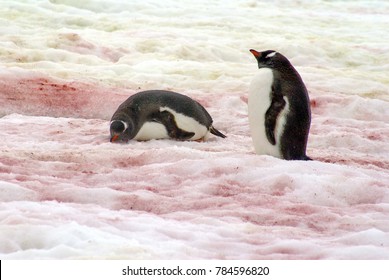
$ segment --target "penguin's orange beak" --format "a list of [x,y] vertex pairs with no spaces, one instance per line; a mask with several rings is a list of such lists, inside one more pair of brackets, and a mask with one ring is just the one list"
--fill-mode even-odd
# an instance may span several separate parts
[[115,142],[119,137],[119,135],[115,135],[111,137],[110,142]]
[[261,56],[261,53],[253,49],[250,49],[250,52],[257,58]]

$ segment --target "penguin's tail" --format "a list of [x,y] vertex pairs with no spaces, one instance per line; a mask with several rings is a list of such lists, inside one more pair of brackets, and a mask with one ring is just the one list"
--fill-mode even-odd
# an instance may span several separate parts
[[226,138],[226,135],[225,135],[218,130],[212,126],[211,126],[209,131],[211,131],[209,132],[219,137]]

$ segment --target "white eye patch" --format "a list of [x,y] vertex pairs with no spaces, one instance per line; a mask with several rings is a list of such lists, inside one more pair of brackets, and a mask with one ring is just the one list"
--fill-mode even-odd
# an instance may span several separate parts
[[122,121],[123,124],[125,128],[124,131],[127,130],[128,126],[128,123]]
[[273,53],[269,53],[266,57],[267,58],[273,57],[277,52],[271,52]]
[[118,121],[122,123],[124,126],[124,130],[123,131],[127,130],[128,126],[129,125],[125,122],[120,120],[113,120],[113,122],[112,120],[110,124],[112,124],[114,122],[118,122]]

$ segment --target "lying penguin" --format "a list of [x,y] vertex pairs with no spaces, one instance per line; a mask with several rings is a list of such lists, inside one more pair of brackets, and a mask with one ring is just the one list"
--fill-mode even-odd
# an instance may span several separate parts
[[111,142],[120,141],[128,141],[132,139],[142,141],[154,139],[164,139],[169,138],[177,140],[189,140],[200,141],[207,140],[210,133],[220,137],[225,138],[226,136],[212,126],[213,121],[210,115],[202,105],[187,96],[172,91],[156,90],[150,90],[136,93],[123,102],[112,116],[110,126]]

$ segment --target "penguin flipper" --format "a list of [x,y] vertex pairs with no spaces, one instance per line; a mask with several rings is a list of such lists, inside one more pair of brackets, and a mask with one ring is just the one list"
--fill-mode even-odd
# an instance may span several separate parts
[[277,144],[276,143],[275,134],[275,129],[277,121],[278,116],[284,107],[285,107],[286,103],[282,96],[278,97],[274,97],[269,108],[268,109],[265,114],[265,126],[266,134],[268,141],[273,145]]
[[226,138],[226,135],[225,135],[211,125],[209,129],[210,133],[211,133],[222,138]]
[[194,132],[190,132],[183,130],[178,127],[173,114],[167,111],[163,111],[159,113],[157,121],[163,124],[165,127],[169,136],[170,137],[174,139],[183,140],[187,140],[194,136],[195,134]]
[[191,138],[196,134],[192,132],[188,132],[181,129],[177,127],[169,131],[168,129],[168,134],[171,138],[181,140],[187,140]]

